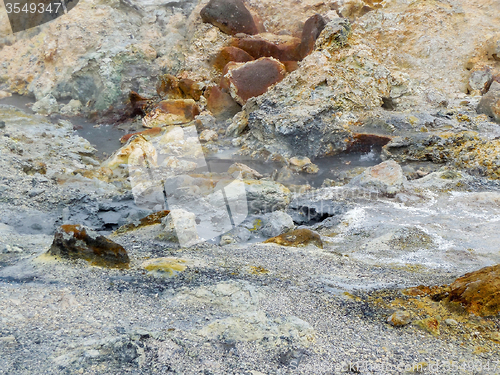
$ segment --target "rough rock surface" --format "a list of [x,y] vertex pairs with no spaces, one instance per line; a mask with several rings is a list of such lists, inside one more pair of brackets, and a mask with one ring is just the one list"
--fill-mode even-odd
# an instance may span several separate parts
[[284,246],[297,247],[301,247],[311,245],[313,245],[319,248],[323,248],[323,243],[321,239],[320,235],[308,229],[297,229],[286,233],[269,239],[263,242],[266,243],[273,243]]
[[492,117],[496,122],[500,123],[500,83],[495,81],[491,85],[489,91],[482,97],[477,109],[478,113],[482,113]]
[[251,13],[247,9],[243,0],[210,0],[208,4],[201,10],[200,14],[204,22],[210,23],[216,26],[224,32],[231,35],[239,33],[252,34],[256,34],[258,30]]
[[125,249],[120,245],[112,241],[90,229],[79,225],[62,225],[56,232],[54,236],[54,240],[48,254],[71,259],[83,259],[89,261],[95,265],[114,267],[127,267],[129,263],[129,258]]
[[361,174],[355,177],[349,184],[349,186],[358,186],[364,188],[373,190],[389,196],[393,196],[401,190],[406,179],[403,173],[401,166],[396,162],[392,160],[388,160],[376,166],[368,168]]

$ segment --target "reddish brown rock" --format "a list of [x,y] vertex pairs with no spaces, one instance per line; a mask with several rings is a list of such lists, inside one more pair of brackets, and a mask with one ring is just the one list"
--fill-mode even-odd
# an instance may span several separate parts
[[207,108],[216,118],[221,119],[227,119],[232,117],[241,110],[241,106],[235,102],[231,95],[224,91],[218,87],[212,87],[207,90]]
[[279,82],[285,77],[286,70],[283,64],[273,58],[265,57],[251,62],[236,64],[225,76],[229,83],[231,96],[241,105],[245,104],[248,99],[262,94],[266,92],[270,86]]
[[131,91],[129,95],[129,99],[132,110],[131,117],[133,117],[137,115],[143,115],[145,114],[145,110],[150,100],[149,98],[144,97],[140,95],[136,92],[135,91]]
[[161,98],[168,99],[178,99],[183,98],[183,94],[179,86],[179,80],[174,76],[169,74],[165,74],[159,78],[156,89],[157,93]]
[[80,225],[62,225],[56,231],[52,245],[48,252],[49,254],[69,259],[83,259],[89,261],[94,265],[118,268],[127,268],[129,263],[129,258],[125,249],[120,245],[90,229]]
[[281,61],[285,68],[288,73],[292,72],[298,69],[298,62],[296,61]]
[[258,30],[252,15],[245,6],[243,0],[210,0],[208,4],[201,10],[200,14],[203,21],[207,23],[210,23],[217,27],[223,32],[230,35],[234,35],[238,33],[243,33],[252,35],[258,33]]
[[302,34],[300,49],[300,59],[302,59],[306,56],[311,53],[314,48],[315,43],[321,32],[326,25],[325,19],[321,15],[317,14],[311,17],[305,22]]
[[193,80],[187,78],[183,78],[179,80],[179,87],[185,97],[194,99],[194,100],[198,101],[203,93],[202,88],[202,84]]
[[373,134],[354,133],[352,140],[346,150],[346,152],[369,152],[375,147],[380,147],[380,148],[384,146],[391,141],[390,137]]
[[215,67],[220,70],[223,70],[226,65],[230,62],[247,62],[255,59],[245,51],[239,48],[229,46],[231,47],[225,47],[220,51],[215,59],[214,64]]
[[245,51],[254,58],[257,59],[263,57],[272,57],[281,61],[298,61],[302,59],[300,53],[300,40],[295,38],[285,42],[279,43],[272,42],[258,37],[253,38],[242,38],[233,40],[232,45]]
[[494,266],[486,267],[474,272],[468,273],[454,281],[450,286],[449,299],[452,302],[458,302],[470,313],[480,316],[492,316],[497,315],[500,311],[500,264]]
[[169,125],[184,124],[190,122],[200,113],[199,107],[193,99],[176,99],[172,100],[164,100],[158,103],[157,107],[155,108],[143,118],[143,126],[151,128]]

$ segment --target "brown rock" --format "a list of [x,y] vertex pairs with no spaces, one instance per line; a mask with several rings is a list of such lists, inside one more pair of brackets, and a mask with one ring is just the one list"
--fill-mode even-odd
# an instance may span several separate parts
[[263,57],[272,57],[281,61],[298,61],[302,59],[300,53],[300,40],[295,38],[290,40],[279,42],[272,42],[259,37],[253,38],[242,38],[233,40],[232,45],[247,52],[251,56],[256,59]]
[[217,27],[223,32],[230,35],[234,35],[238,33],[243,33],[252,35],[258,33],[258,29],[252,16],[242,0],[210,0],[208,4],[201,10],[200,14],[203,21],[207,23],[210,23]]
[[275,243],[284,246],[302,247],[311,244],[319,248],[323,248],[323,244],[320,235],[308,229],[296,229],[296,230],[274,237],[263,242],[266,243]]
[[161,98],[168,99],[179,99],[183,98],[183,94],[179,86],[179,80],[174,76],[169,74],[165,74],[159,78],[156,89],[157,93]]
[[266,92],[270,86],[280,81],[285,77],[286,71],[284,65],[273,58],[265,57],[257,60],[245,63],[241,63],[231,69],[225,76],[228,80],[230,87],[230,91],[231,95],[239,104],[244,105],[248,99],[262,94]]
[[323,30],[327,23],[321,15],[317,14],[311,17],[305,22],[302,34],[300,49],[300,59],[302,59],[313,51],[315,43],[321,32]]
[[393,326],[403,326],[409,324],[411,321],[411,315],[408,311],[398,310],[388,317],[387,322]]
[[83,259],[89,261],[94,265],[118,268],[127,268],[129,263],[129,258],[125,249],[120,245],[90,229],[80,225],[63,225],[56,230],[52,245],[48,252],[51,255],[59,256],[63,258],[74,259]]
[[497,315],[500,310],[500,264],[494,266],[486,267],[474,272],[468,273],[454,281],[450,286],[449,299],[452,302],[458,302],[470,313],[480,316],[490,316]]
[[158,127],[153,128],[149,129],[139,132],[131,133],[125,135],[120,138],[120,142],[122,143],[126,143],[132,136],[139,135],[143,136],[145,139],[149,139],[149,137],[153,137],[158,135],[162,132],[162,128]]
[[231,95],[224,91],[218,87],[212,87],[208,89],[206,94],[207,98],[207,108],[216,118],[221,119],[227,119],[232,117],[241,110],[241,106],[235,102]]
[[135,91],[131,91],[129,95],[129,99],[132,109],[131,117],[135,116],[136,115],[143,115],[145,114],[144,110],[145,110],[150,100],[149,98],[144,97],[140,95],[136,92]]
[[239,48],[230,46],[228,47],[224,47],[218,54],[214,61],[214,65],[217,69],[222,70],[230,62],[245,62],[254,60],[254,58],[245,51]]
[[370,152],[373,147],[383,147],[391,141],[390,137],[373,134],[369,134],[355,133],[352,141],[347,148],[345,152]]
[[137,223],[132,223],[124,225],[118,228],[113,234],[114,235],[125,233],[142,227],[158,224],[161,224],[161,220],[171,212],[167,210],[163,210],[161,211],[155,212],[143,218]]
[[496,81],[493,81],[488,92],[484,94],[477,108],[477,112],[485,114],[489,116],[493,117],[494,121],[500,123],[500,83]]
[[191,98],[197,101],[199,100],[203,92],[202,89],[202,84],[193,80],[187,78],[183,78],[179,80],[179,87],[182,92],[185,96],[186,97]]
[[169,100],[164,100],[158,103],[157,107],[147,114],[143,119],[143,126],[151,128],[154,127],[159,127],[169,125],[184,124],[193,120],[200,112],[199,107],[193,99],[173,99]]
[[439,321],[434,318],[430,317],[428,318],[416,321],[415,324],[421,328],[429,332],[430,333],[435,336],[439,335],[440,331],[439,330]]

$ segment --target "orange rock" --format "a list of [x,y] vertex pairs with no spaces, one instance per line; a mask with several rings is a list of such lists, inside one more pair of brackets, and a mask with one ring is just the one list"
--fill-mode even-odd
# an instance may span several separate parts
[[296,39],[293,39],[289,41],[280,43],[276,43],[257,37],[254,38],[249,38],[233,39],[232,45],[245,51],[254,58],[257,59],[263,57],[272,57],[281,61],[297,61],[302,59],[300,55],[300,40]]
[[257,60],[245,63],[232,63],[237,65],[232,67],[225,76],[229,83],[231,96],[241,105],[245,104],[248,99],[262,94],[266,92],[270,86],[281,81],[285,77],[286,71],[283,64],[273,58],[265,57]]
[[163,128],[159,127],[153,127],[155,128],[148,129],[140,132],[130,133],[125,135],[120,138],[120,142],[122,143],[126,143],[132,136],[137,135],[141,135],[147,139],[149,138],[147,137],[153,137],[160,134]]
[[305,22],[302,34],[300,49],[300,60],[306,56],[311,53],[314,48],[315,43],[321,32],[327,24],[325,20],[320,14],[316,14],[311,17]]
[[214,64],[215,67],[220,70],[223,70],[227,63],[232,62],[245,62],[254,60],[254,58],[245,51],[239,48],[229,46],[231,47],[225,47],[220,51],[215,59]]
[[243,0],[210,0],[209,2],[200,12],[201,17],[204,22],[210,23],[219,28],[223,32],[230,35],[234,35],[238,33],[243,33],[252,35],[258,33],[258,30],[252,15],[245,6]]
[[136,92],[135,91],[131,91],[129,95],[129,99],[132,109],[131,117],[132,115],[132,117],[136,115],[144,115],[144,111],[150,99],[147,98],[140,95]]
[[374,146],[377,147],[382,147],[391,141],[391,138],[386,136],[382,136],[374,134],[370,134],[354,133],[352,141],[347,148],[345,152],[370,152]]
[[141,219],[137,224],[133,223],[127,224],[122,226],[116,230],[113,234],[119,234],[128,232],[132,230],[147,226],[153,225],[161,223],[162,218],[166,217],[171,211],[165,210],[155,212]]
[[210,112],[217,118],[222,118],[227,119],[232,117],[241,110],[241,106],[233,100],[230,94],[229,94],[218,87],[212,87],[207,90],[207,107]]
[[323,244],[320,235],[308,229],[298,229],[269,239],[263,242],[266,243],[275,243],[284,246],[302,247],[311,244],[315,245],[316,247],[323,248]]
[[125,249],[120,245],[90,229],[80,225],[62,225],[56,231],[52,245],[48,252],[49,254],[70,259],[83,259],[89,261],[94,265],[118,268],[127,268],[129,263],[129,258]]
[[157,107],[154,109],[143,118],[143,126],[152,128],[153,127],[159,127],[169,125],[184,124],[193,120],[200,112],[199,107],[193,99],[174,99],[170,100],[164,100],[158,103]]
[[159,78],[159,82],[157,84],[156,90],[158,95],[162,98],[169,99],[179,99],[183,98],[183,94],[179,85],[179,80],[174,76],[169,74],[165,74]]
[[186,78],[183,78],[179,80],[179,86],[180,90],[184,93],[185,97],[190,97],[195,100],[198,101],[203,93],[202,89],[202,85],[200,83],[190,79]]
[[454,281],[450,286],[449,299],[452,302],[458,302],[470,313],[480,316],[490,316],[497,315],[500,310],[500,264],[494,266],[486,267],[474,272],[468,273]]
[[292,72],[298,69],[298,62],[296,61],[281,61],[285,68],[288,73]]

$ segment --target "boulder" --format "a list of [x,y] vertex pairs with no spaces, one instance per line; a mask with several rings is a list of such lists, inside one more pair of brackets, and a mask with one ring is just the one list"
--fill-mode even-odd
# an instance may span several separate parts
[[232,117],[241,110],[241,106],[234,100],[230,94],[220,88],[216,86],[208,89],[206,93],[207,101],[207,109],[218,119],[227,119]]
[[182,209],[173,209],[166,217],[162,219],[162,223],[164,226],[163,232],[159,236],[160,239],[178,243],[182,246],[189,246],[195,243],[199,240],[196,224],[196,216],[195,214]]
[[244,63],[234,63],[234,65],[224,76],[228,83],[231,95],[235,101],[242,105],[246,103],[248,99],[258,96],[266,92],[269,87],[281,81],[286,76],[286,70],[283,64],[273,58],[265,57],[257,60]]
[[81,225],[62,225],[56,231],[52,245],[49,250],[48,254],[70,259],[83,259],[89,261],[94,265],[118,268],[124,268],[128,267],[129,259],[127,252],[122,246],[114,242],[92,230]]
[[327,23],[325,19],[321,15],[317,14],[311,17],[305,22],[302,34],[300,48],[300,59],[302,59],[313,51],[315,43],[317,39],[323,30]]
[[203,21],[207,23],[210,23],[217,27],[223,32],[230,35],[234,35],[238,33],[252,34],[257,34],[258,30],[252,15],[245,5],[243,0],[210,0],[208,4],[201,10],[200,14]]
[[368,168],[361,174],[352,179],[347,186],[352,187],[360,187],[389,196],[393,196],[401,190],[406,179],[403,173],[401,166],[393,160],[389,160],[372,167]]
[[493,118],[496,122],[500,123],[500,82],[493,81],[489,90],[481,99],[477,108],[477,112],[480,113],[485,114]]
[[281,184],[273,181],[263,180],[244,180],[249,213],[272,212],[277,210],[281,210],[286,208],[290,201],[291,194],[290,190]]
[[274,237],[263,242],[266,243],[275,243],[279,245],[285,246],[296,247],[303,247],[309,245],[313,245],[319,248],[323,248],[323,244],[320,235],[308,229],[296,229],[296,230]]
[[294,228],[294,223],[290,215],[284,212],[280,211],[275,211],[265,215],[264,220],[265,224],[261,231],[264,236],[269,237],[274,237],[282,234]]

